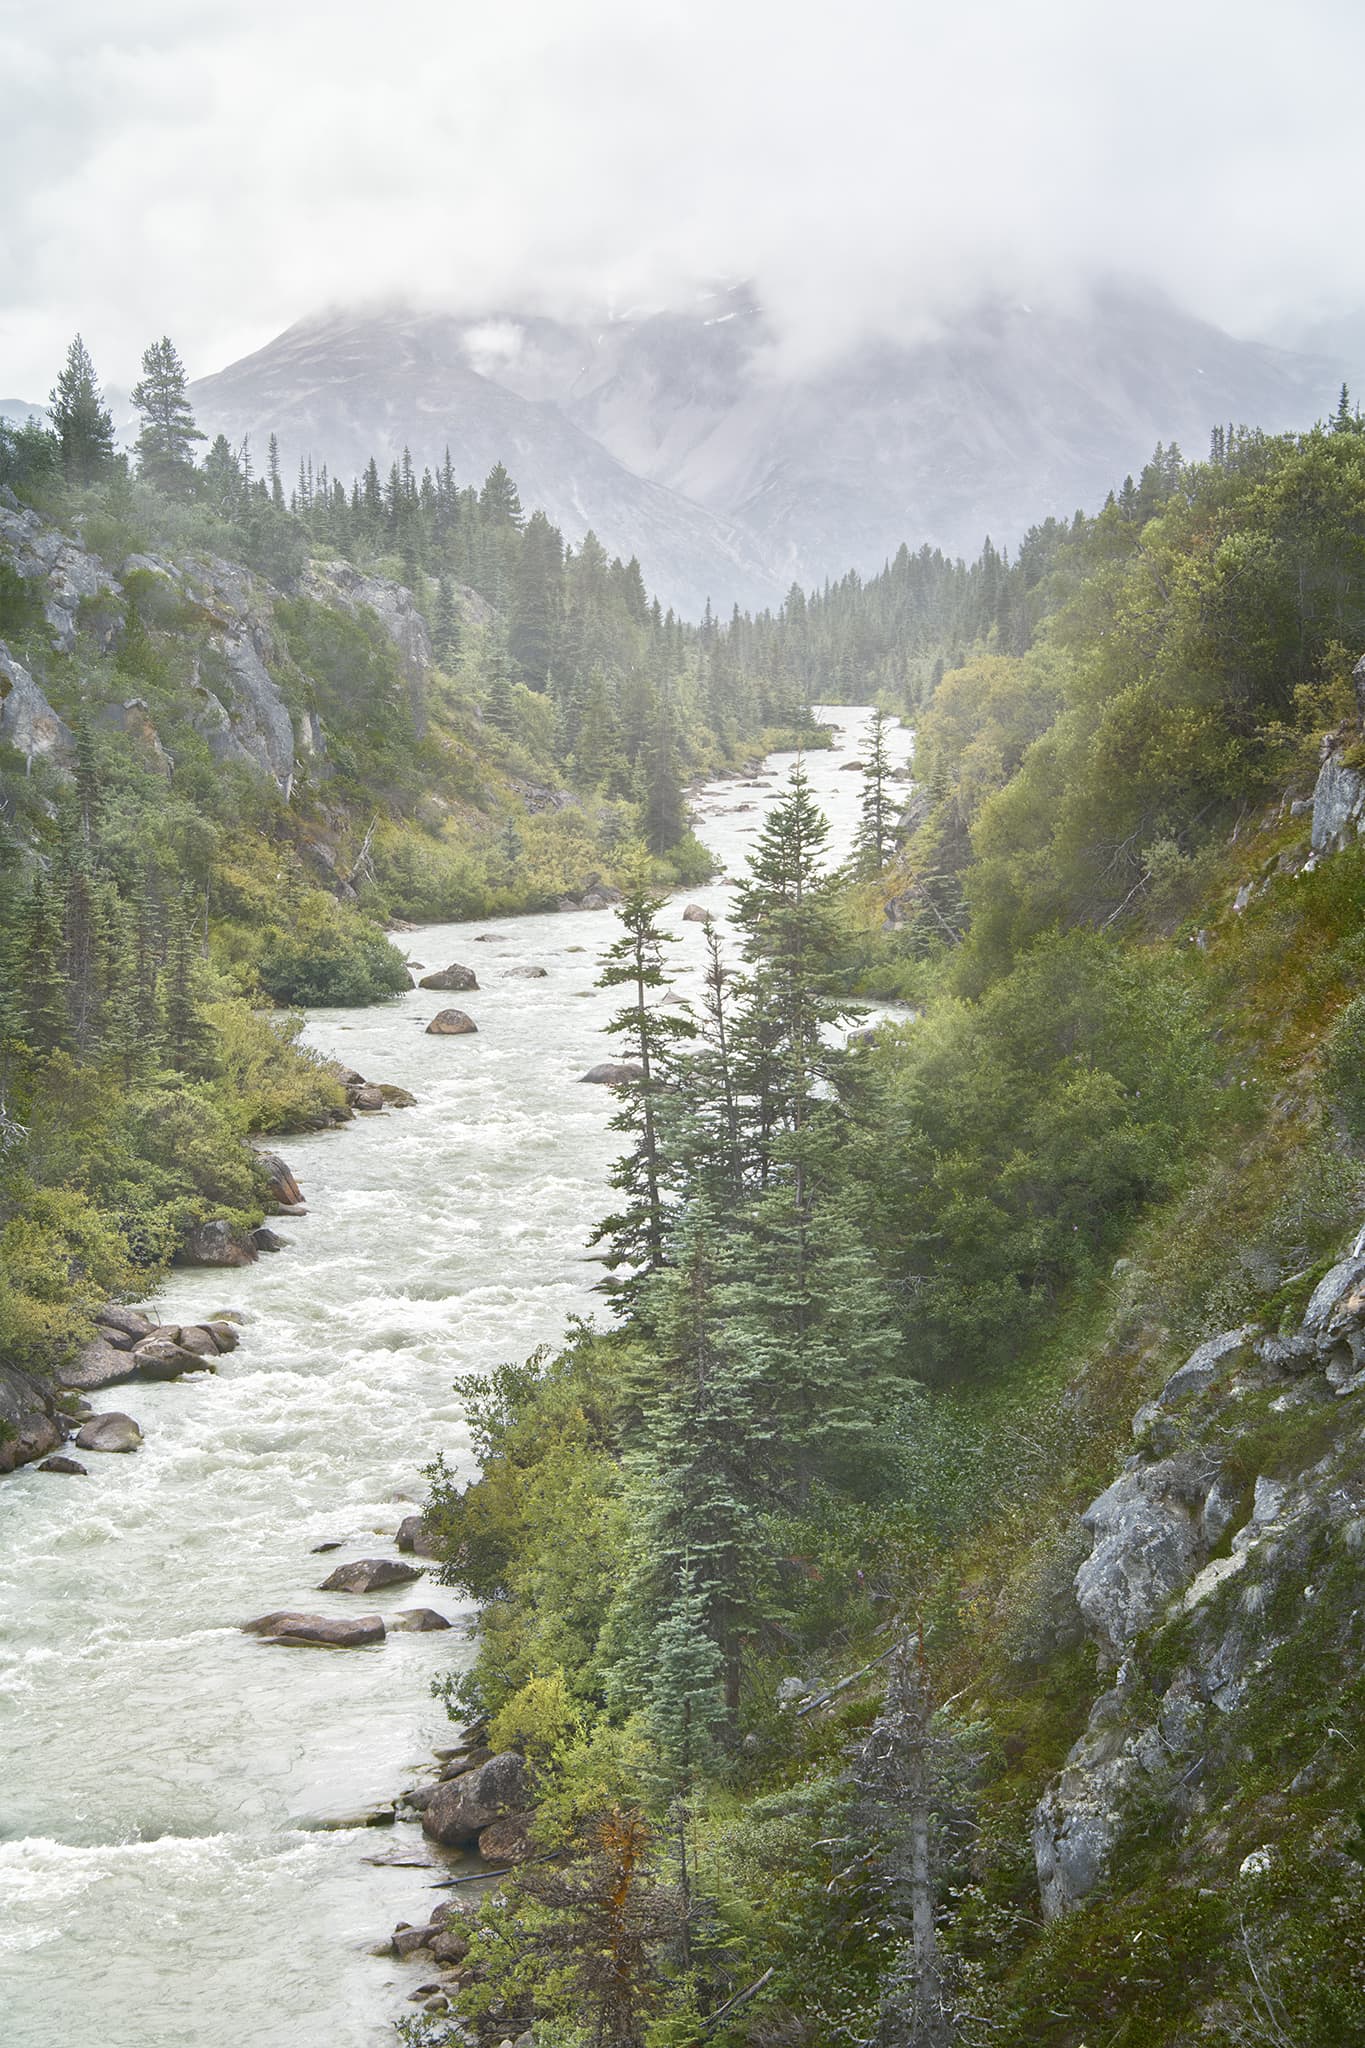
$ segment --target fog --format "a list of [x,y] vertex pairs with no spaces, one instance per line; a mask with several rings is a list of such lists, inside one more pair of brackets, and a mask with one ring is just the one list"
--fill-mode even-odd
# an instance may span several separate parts
[[6,148],[0,172],[0,393],[42,398],[78,328],[110,383],[127,385],[147,341],[169,330],[194,376],[220,367],[322,304],[396,296],[470,310],[570,313],[684,302],[708,279],[751,278],[793,359],[814,360],[864,333],[920,333],[985,292],[1067,300],[1101,276],[1151,284],[1237,333],[1298,332],[1351,319],[1365,302],[1360,254],[1351,227],[1360,149],[1341,88],[1365,56],[1365,13],[1348,0],[1312,0],[1292,12],[1265,0],[1102,10],[1070,0],[971,0],[952,11],[915,0],[790,0],[520,1],[514,10],[417,0],[387,4],[177,0],[65,0],[55,10],[0,10]]

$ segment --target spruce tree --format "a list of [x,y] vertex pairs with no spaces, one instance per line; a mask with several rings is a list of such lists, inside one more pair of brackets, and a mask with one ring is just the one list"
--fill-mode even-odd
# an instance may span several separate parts
[[170,496],[187,497],[193,494],[195,479],[193,444],[206,438],[196,425],[187,397],[187,378],[181,359],[168,336],[149,346],[142,357],[142,376],[132,389],[132,401],[144,420],[135,445],[141,476]]
[[62,468],[68,482],[81,485],[96,482],[111,469],[114,459],[113,418],[103,402],[94,367],[81,336],[77,333],[69,347],[64,367],[50,395],[49,408],[53,428],[59,443]]
[[885,720],[881,708],[876,708],[868,732],[863,760],[863,780],[860,822],[855,842],[854,871],[860,879],[872,879],[883,872],[896,844],[895,822],[896,810],[890,787],[890,763],[886,747]]

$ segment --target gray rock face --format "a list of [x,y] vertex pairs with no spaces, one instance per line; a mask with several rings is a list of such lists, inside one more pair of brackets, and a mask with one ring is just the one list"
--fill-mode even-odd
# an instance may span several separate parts
[[254,1263],[257,1253],[248,1236],[223,1218],[207,1220],[193,1227],[187,1235],[178,1255],[179,1261],[184,1264],[230,1268],[239,1267]]
[[1154,1427],[1164,1411],[1169,1411],[1182,1402],[1206,1391],[1220,1378],[1234,1369],[1238,1361],[1249,1355],[1257,1334],[1257,1326],[1249,1324],[1221,1334],[1200,1345],[1190,1357],[1166,1382],[1157,1395],[1138,1412],[1133,1424],[1133,1433],[1137,1438],[1153,1437]]
[[16,1367],[0,1361],[0,1447],[0,1473],[7,1473],[39,1460],[58,1449],[63,1440],[64,1432],[56,1416],[51,1395],[46,1388]]
[[1094,1550],[1075,1575],[1076,1598],[1089,1633],[1116,1659],[1139,1632],[1151,1623],[1202,1562],[1206,1548],[1200,1513],[1210,1485],[1189,1459],[1174,1458],[1124,1474],[1085,1510],[1080,1521],[1096,1540]]
[[278,1611],[241,1625],[243,1632],[251,1633],[273,1642],[299,1646],[358,1648],[382,1643],[386,1635],[385,1623],[380,1615],[337,1618],[286,1611]]
[[417,984],[420,988],[441,991],[463,992],[478,989],[478,982],[474,971],[466,966],[455,963],[443,969],[423,976]]
[[400,1552],[431,1559],[440,1555],[433,1534],[421,1513],[404,1517],[395,1533],[395,1545]]
[[118,1411],[107,1411],[90,1417],[77,1434],[75,1440],[78,1448],[118,1454],[133,1452],[142,1446],[143,1436],[138,1424],[130,1417]]
[[[66,654],[75,651],[79,626],[90,632],[100,647],[107,651],[121,636],[123,621],[120,586],[101,561],[29,508],[0,506],[0,542],[19,574],[36,588],[55,647]],[[111,601],[102,608],[93,602],[104,595]]]
[[0,741],[24,755],[28,761],[50,759],[64,766],[75,760],[75,736],[51,706],[26,669],[0,641]]
[[426,1027],[426,1035],[467,1035],[477,1032],[477,1025],[464,1011],[452,1008],[439,1012]]
[[354,1594],[364,1594],[387,1586],[408,1583],[423,1576],[419,1568],[391,1559],[361,1559],[338,1567],[321,1585],[319,1590],[341,1591]]
[[1311,843],[1315,853],[1327,852],[1344,844],[1357,827],[1365,808],[1365,778],[1341,759],[1340,740],[1333,737],[1324,743],[1324,754],[1313,796]]
[[[362,610],[372,611],[399,652],[410,683],[421,684],[434,663],[428,628],[411,591],[401,584],[364,574],[353,565],[340,560],[311,565],[304,575],[303,589],[317,601],[337,605],[354,616]],[[460,600],[468,596],[481,613],[489,610],[473,593],[460,590],[456,599],[461,618],[472,617]]]
[[66,1388],[90,1393],[137,1376],[137,1368],[130,1351],[116,1347],[102,1337],[97,1337],[79,1351],[75,1357],[60,1368],[56,1375],[59,1384]]
[[423,1813],[421,1826],[429,1837],[446,1846],[473,1846],[485,1829],[510,1815],[525,1812],[531,1804],[531,1787],[525,1760],[516,1752],[505,1752],[455,1779],[438,1784]]

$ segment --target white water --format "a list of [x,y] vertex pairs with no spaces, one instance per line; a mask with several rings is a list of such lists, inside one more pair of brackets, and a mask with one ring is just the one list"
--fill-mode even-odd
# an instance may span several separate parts
[[[473,965],[481,989],[458,999],[479,1024],[476,1037],[429,1038],[422,1027],[450,999],[419,990],[386,1008],[316,1013],[310,1039],[367,1075],[411,1088],[419,1106],[282,1144],[311,1210],[278,1226],[291,1248],[241,1273],[177,1272],[157,1300],[167,1321],[238,1307],[249,1318],[241,1348],[210,1375],[167,1386],[111,1388],[94,1405],[133,1412],[147,1437],[135,1456],[89,1456],[86,1480],[24,1471],[0,1483],[0,2040],[18,2048],[381,2048],[418,1975],[366,1951],[401,1919],[416,1921],[431,1901],[425,1874],[363,1860],[420,1844],[416,1829],[312,1832],[303,1824],[392,1798],[449,1732],[428,1680],[465,1658],[469,1615],[451,1590],[424,1582],[356,1600],[315,1589],[341,1557],[385,1554],[436,1450],[469,1470],[460,1379],[560,1337],[569,1316],[601,1312],[584,1238],[606,1206],[613,1097],[576,1079],[613,1049],[600,1030],[615,1002],[593,986],[597,956],[619,929],[610,911],[426,928],[407,941],[414,961]],[[460,1632],[390,1635],[381,1649],[338,1653],[268,1646],[239,1632],[240,1621],[279,1608],[387,1612],[425,1603],[451,1616]],[[784,782],[790,756],[766,764],[762,790],[726,781],[701,793],[699,831],[728,870],[743,870],[745,844]],[[841,743],[806,760],[841,858],[855,824],[861,778],[845,771],[867,714],[835,709]],[[682,897],[666,920],[692,969],[702,960],[702,927],[681,922]],[[694,896],[721,915],[727,888],[720,882]],[[506,978],[518,964],[545,966],[546,980]],[[339,1536],[346,1549],[318,1558],[310,1547]]]

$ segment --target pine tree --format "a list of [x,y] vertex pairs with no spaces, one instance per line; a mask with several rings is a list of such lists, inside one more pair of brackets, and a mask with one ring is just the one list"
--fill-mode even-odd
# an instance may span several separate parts
[[626,856],[626,890],[617,912],[623,933],[604,954],[598,987],[629,989],[633,999],[613,1017],[607,1028],[638,1067],[638,1077],[624,1085],[624,1102],[610,1126],[631,1138],[631,1149],[612,1169],[611,1183],[627,1197],[626,1206],[599,1224],[590,1242],[610,1241],[609,1270],[630,1267],[629,1274],[613,1283],[617,1298],[633,1298],[643,1275],[664,1265],[669,1185],[672,1167],[664,1146],[661,1121],[665,1116],[678,1046],[696,1033],[692,1018],[663,1009],[657,997],[672,984],[663,963],[663,951],[672,936],[661,931],[656,920],[664,899],[649,892],[647,855],[641,847]]
[[882,873],[895,846],[895,808],[890,789],[890,763],[886,748],[885,721],[882,711],[878,708],[874,711],[867,737],[863,766],[863,782],[860,823],[855,842],[854,869],[860,879],[871,879]]
[[144,419],[136,444],[140,473],[148,481],[171,496],[187,497],[193,494],[195,478],[193,444],[206,438],[196,425],[187,397],[187,381],[183,363],[168,336],[149,346],[142,357],[142,375],[132,392],[132,401]]
[[71,1038],[64,967],[64,936],[59,903],[48,879],[41,871],[35,873],[20,920],[17,951],[20,968],[19,1022],[25,1044],[40,1054],[66,1048]]
[[65,365],[50,395],[50,418],[59,443],[62,468],[68,482],[83,485],[96,482],[110,470],[114,461],[113,417],[103,403],[92,360],[79,333],[69,346]]

